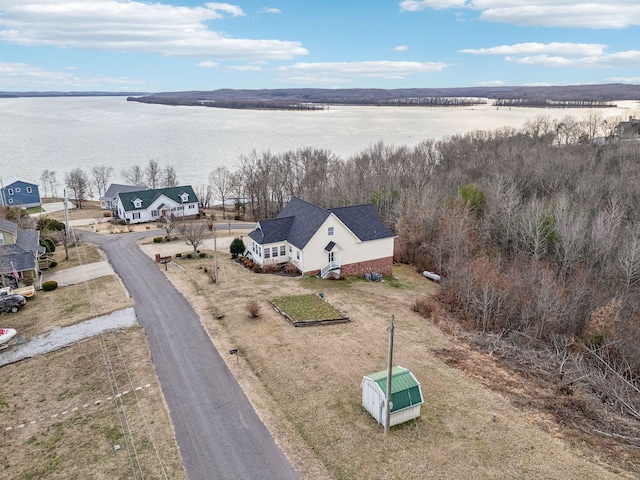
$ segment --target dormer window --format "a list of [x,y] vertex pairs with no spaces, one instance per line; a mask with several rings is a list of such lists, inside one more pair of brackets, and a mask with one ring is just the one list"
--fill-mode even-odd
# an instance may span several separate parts
[[184,203],[188,202],[189,196],[189,194],[185,192],[186,193],[182,193],[180,196],[182,203]]
[[136,198],[133,202],[135,208],[141,208],[142,206],[142,200],[138,198]]

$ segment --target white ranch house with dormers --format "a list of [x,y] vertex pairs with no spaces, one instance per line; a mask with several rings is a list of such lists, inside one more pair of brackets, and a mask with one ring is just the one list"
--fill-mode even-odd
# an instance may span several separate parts
[[167,218],[173,215],[178,218],[192,219],[197,217],[199,213],[199,203],[196,194],[191,186],[178,186],[178,187],[122,192],[116,194],[115,203],[116,211],[119,218],[131,224],[150,222],[155,222],[163,217]]
[[390,276],[392,268],[395,234],[384,227],[373,205],[369,204],[329,209],[319,208],[294,196],[277,218],[259,221],[255,229],[249,234],[250,242],[245,253],[256,263],[262,265],[292,263],[304,274],[317,275],[325,278],[332,274],[350,276],[359,276],[374,272]]

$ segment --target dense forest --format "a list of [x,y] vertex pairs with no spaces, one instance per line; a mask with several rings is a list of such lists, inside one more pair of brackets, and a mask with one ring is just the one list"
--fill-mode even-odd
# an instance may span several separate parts
[[[255,219],[276,216],[292,194],[325,208],[373,202],[387,225],[398,234],[395,260],[443,275],[440,304],[468,330],[476,333],[475,342],[506,358],[527,354],[527,361],[554,379],[560,391],[569,396],[578,387],[590,392],[608,412],[588,428],[623,438],[640,447],[640,303],[640,139],[617,137],[596,112],[579,119],[567,117],[554,122],[544,115],[529,121],[519,130],[506,128],[491,132],[478,131],[408,147],[377,144],[347,159],[336,158],[330,151],[309,148],[281,153],[258,152],[242,157],[235,172],[222,167],[210,173],[211,184],[219,197],[247,199],[237,204],[239,215],[245,204]],[[618,424],[611,420],[612,412],[623,413]],[[605,144],[592,141],[600,135],[609,136]]]

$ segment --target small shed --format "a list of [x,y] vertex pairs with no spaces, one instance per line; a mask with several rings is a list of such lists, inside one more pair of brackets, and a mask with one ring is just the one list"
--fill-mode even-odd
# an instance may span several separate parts
[[[390,417],[390,426],[400,424],[420,416],[421,406],[424,402],[420,384],[414,375],[407,369],[401,366],[397,366],[392,369],[391,397],[392,407]],[[387,384],[387,369],[364,376],[361,384],[362,392],[362,405],[378,422],[384,426],[386,421],[385,408],[385,400]]]

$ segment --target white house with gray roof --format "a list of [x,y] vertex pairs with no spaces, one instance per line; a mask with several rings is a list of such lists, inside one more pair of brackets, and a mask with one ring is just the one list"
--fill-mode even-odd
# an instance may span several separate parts
[[325,278],[330,275],[361,276],[367,273],[375,272],[390,276],[392,267],[395,234],[385,227],[377,214],[374,206],[370,204],[328,209],[318,207],[294,196],[277,218],[259,221],[255,229],[249,233],[250,242],[246,252],[258,265],[293,263],[303,274],[318,275]]
[[140,190],[136,191],[118,192],[115,199],[116,210],[118,217],[132,224],[158,221],[162,217],[168,218],[172,215],[179,218],[191,219],[196,217],[199,213],[198,199],[192,187],[188,185],[168,188]]

